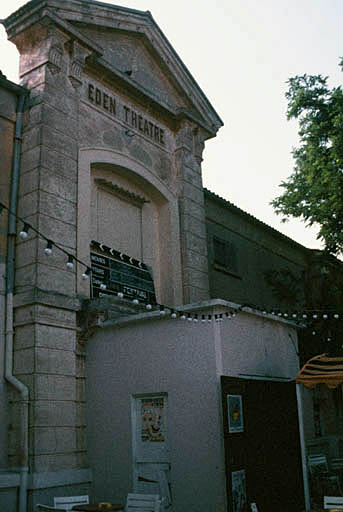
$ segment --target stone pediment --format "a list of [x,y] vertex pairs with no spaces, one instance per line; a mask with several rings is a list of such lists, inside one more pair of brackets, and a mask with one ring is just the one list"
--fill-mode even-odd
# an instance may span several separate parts
[[127,85],[127,90],[134,94],[136,90],[139,95],[144,96],[176,118],[190,118],[208,132],[208,137],[214,136],[223,123],[192,76],[157,25],[149,11],[140,11],[89,0],[32,0],[4,21],[10,39],[15,37],[31,23],[39,23],[41,18],[49,16],[64,33],[68,33],[72,40],[93,51],[87,61],[87,66],[101,68],[117,76],[122,84]]

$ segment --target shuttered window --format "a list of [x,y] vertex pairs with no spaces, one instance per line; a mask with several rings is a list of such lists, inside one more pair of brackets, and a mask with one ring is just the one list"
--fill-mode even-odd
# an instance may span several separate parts
[[213,260],[215,266],[234,274],[238,273],[236,249],[233,243],[219,238],[214,236],[213,239]]

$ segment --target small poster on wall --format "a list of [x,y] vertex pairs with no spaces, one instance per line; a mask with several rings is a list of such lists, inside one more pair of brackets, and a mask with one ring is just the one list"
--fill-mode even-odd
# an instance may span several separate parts
[[247,509],[246,483],[245,470],[240,470],[232,472],[232,512],[245,512]]
[[153,398],[141,399],[141,442],[166,442],[165,421],[165,406],[163,397]]
[[228,420],[229,429],[229,433],[238,433],[244,431],[243,418],[242,399],[242,395],[227,395]]

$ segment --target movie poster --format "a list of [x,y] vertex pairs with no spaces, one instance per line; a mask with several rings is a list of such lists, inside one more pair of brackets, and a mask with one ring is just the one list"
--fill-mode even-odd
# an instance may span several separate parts
[[154,398],[141,399],[141,442],[166,442],[165,421],[165,415],[164,398],[162,397]]
[[243,418],[242,399],[242,395],[227,395],[228,419],[229,433],[238,433],[244,431]]

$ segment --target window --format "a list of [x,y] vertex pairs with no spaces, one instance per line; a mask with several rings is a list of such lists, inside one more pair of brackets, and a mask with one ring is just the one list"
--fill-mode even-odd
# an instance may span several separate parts
[[237,274],[238,272],[237,264],[236,249],[233,243],[213,236],[213,256],[214,266],[218,268],[219,270],[223,270],[233,274]]

